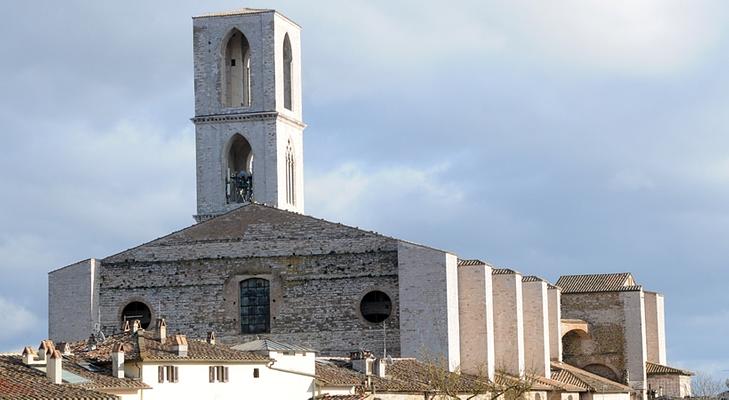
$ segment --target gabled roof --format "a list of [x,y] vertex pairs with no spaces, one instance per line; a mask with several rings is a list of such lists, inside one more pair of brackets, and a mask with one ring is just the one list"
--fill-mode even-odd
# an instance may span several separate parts
[[478,259],[458,259],[458,261],[457,265],[460,266],[467,266],[484,265],[488,265],[487,263]]
[[112,349],[118,345],[123,346],[125,353],[125,360],[156,361],[178,361],[182,362],[195,361],[226,362],[265,362],[269,360],[267,356],[258,354],[254,352],[234,350],[223,344],[211,344],[201,340],[188,340],[187,356],[179,356],[172,348],[175,336],[169,336],[164,344],[153,338],[153,333],[149,331],[141,331],[137,333],[129,332],[113,335],[97,345],[95,350],[88,350],[84,341],[77,342],[71,345],[75,357],[81,358],[90,362],[102,365],[110,362]]
[[563,294],[576,293],[605,292],[620,291],[636,291],[641,289],[641,286],[636,285],[635,281],[631,274],[627,273],[594,274],[578,275],[565,275],[560,277],[555,285],[561,288]]
[[266,352],[270,351],[289,352],[315,352],[317,351],[306,347],[279,342],[271,339],[259,339],[230,347],[235,350],[243,351]]
[[668,366],[660,364],[650,362],[646,362],[646,371],[647,375],[678,375],[691,376],[695,373],[687,370],[683,370]]
[[[53,384],[47,377],[45,373],[39,370],[33,365],[25,365],[22,361],[21,354],[15,355],[0,355],[0,399],[15,400],[53,399],[62,400],[117,400],[116,396],[103,393],[73,384],[66,383],[62,384]],[[63,370],[67,370],[68,366],[63,364]]]
[[520,274],[520,273],[512,269],[506,268],[493,268],[492,273],[492,275],[505,275],[516,274]]
[[552,379],[556,380],[576,386],[581,387],[589,391],[599,393],[629,393],[632,389],[625,385],[562,362],[553,362],[551,364]]
[[310,254],[355,253],[374,251],[397,251],[397,240],[380,234],[256,203],[250,203],[231,211],[104,259],[102,263],[117,263],[131,261],[172,261],[211,258],[306,255]]

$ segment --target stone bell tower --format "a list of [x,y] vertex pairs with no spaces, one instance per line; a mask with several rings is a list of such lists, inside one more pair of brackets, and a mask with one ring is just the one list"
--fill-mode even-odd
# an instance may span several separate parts
[[300,213],[304,212],[303,169],[303,131],[305,126],[302,120],[300,26],[274,10],[256,9],[243,9],[193,17],[195,110],[194,122],[196,131],[197,221],[202,221],[252,201]]

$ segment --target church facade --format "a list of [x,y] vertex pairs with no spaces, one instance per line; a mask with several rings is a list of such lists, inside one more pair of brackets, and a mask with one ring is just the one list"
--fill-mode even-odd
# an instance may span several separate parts
[[300,26],[274,10],[246,10],[193,17],[194,45],[197,209],[195,225],[103,259],[90,259],[49,272],[49,337],[55,341],[82,340],[95,333],[118,334],[125,321],[140,319],[144,328],[157,318],[166,317],[169,331],[203,337],[212,330],[223,343],[238,344],[264,337],[317,349],[321,355],[338,356],[362,349],[404,357],[444,359],[449,368],[494,376],[496,369],[519,376],[529,373],[547,378],[564,362],[613,380],[629,384],[641,398],[650,390],[645,363],[666,364],[663,297],[645,291],[629,276],[621,281],[612,274],[564,277],[554,285],[536,276],[524,276],[517,271],[495,267],[478,260],[463,260],[454,253],[304,215],[303,139]]

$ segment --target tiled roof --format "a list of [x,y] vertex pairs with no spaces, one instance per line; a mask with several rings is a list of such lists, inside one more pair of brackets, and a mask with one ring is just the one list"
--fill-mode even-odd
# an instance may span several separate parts
[[244,351],[253,351],[257,352],[266,351],[295,352],[315,352],[317,351],[306,347],[279,342],[271,339],[260,339],[233,346],[231,348],[235,350]]
[[192,18],[196,18],[215,17],[220,16],[228,16],[241,15],[263,13],[276,11],[272,9],[266,9],[244,8],[239,9],[225,11],[210,13],[199,15]]
[[561,276],[557,282],[556,285],[562,288],[562,293],[566,294],[573,293],[608,292],[615,291],[633,291],[640,290],[640,286],[636,285],[635,281],[630,273],[612,273],[610,274],[569,275]]
[[213,345],[201,340],[188,340],[188,350],[186,356],[179,356],[172,350],[173,336],[168,337],[164,345],[160,341],[153,339],[153,333],[149,331],[140,331],[140,335],[129,332],[119,334],[108,337],[105,341],[98,343],[95,350],[87,350],[85,342],[79,342],[72,344],[74,354],[89,360],[100,363],[110,362],[112,348],[119,343],[125,347],[125,360],[158,361],[156,360],[175,361],[242,361],[264,362],[270,359],[266,356],[252,352],[235,350],[223,344]]
[[[296,244],[296,255],[317,254],[326,254],[343,249],[353,252],[376,251],[396,251],[398,240],[377,233],[316,218],[309,216],[256,203],[249,203],[231,211],[103,259],[102,263],[109,264],[136,261],[154,260],[160,262],[184,259],[197,259],[221,256],[221,244],[226,244],[226,257],[245,257],[258,255],[262,245],[283,256],[291,255],[291,245]],[[312,230],[318,233],[312,235]]]
[[565,363],[555,362],[551,362],[552,374],[552,378],[559,381],[585,389],[592,392],[603,393],[628,393],[632,390],[628,386],[589,372]]
[[[494,385],[514,385],[520,379],[508,375],[497,373],[495,383],[490,382],[485,378],[463,373],[459,374],[440,370],[434,371],[434,367],[414,359],[403,358],[392,360],[392,363],[386,366],[386,378],[381,378],[375,375],[371,376],[370,380],[377,393],[400,393],[425,392],[433,389],[433,374],[437,372],[437,378],[446,381],[449,387],[460,393],[477,393],[486,391]],[[317,359],[316,368],[316,375],[318,380],[326,385],[337,386],[353,386],[362,390],[362,385],[366,380],[366,376],[352,369],[351,362],[347,359]],[[534,377],[529,377],[526,384],[533,390],[565,390],[577,392],[582,390],[578,387],[544,378]]]
[[695,374],[691,371],[683,370],[679,369],[668,366],[650,362],[646,362],[646,373],[649,375],[664,375],[668,374],[675,375],[681,375],[690,376]]
[[42,371],[23,363],[20,355],[0,355],[0,398],[6,400],[32,400],[37,399],[78,400],[117,400],[116,396],[99,392],[73,384],[53,384]]
[[517,274],[518,272],[512,269],[504,268],[494,268],[492,271],[492,275],[500,275]]
[[319,400],[361,400],[366,399],[369,395],[361,394],[339,395],[330,395],[326,394],[321,396],[318,396],[314,399]]
[[484,265],[488,265],[485,262],[477,259],[459,259],[458,262],[458,266],[465,266]]
[[365,378],[363,375],[343,365],[348,363],[348,362],[337,360],[317,360],[315,367],[315,374],[318,380],[328,385],[337,386],[353,386],[362,384]]
[[547,282],[546,280],[540,277],[532,275],[528,275],[530,276],[525,276],[522,278],[522,282]]

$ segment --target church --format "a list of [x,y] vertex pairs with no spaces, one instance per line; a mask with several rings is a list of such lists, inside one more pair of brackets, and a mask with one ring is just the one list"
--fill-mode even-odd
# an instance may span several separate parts
[[637,399],[659,391],[679,398],[689,394],[689,372],[667,367],[663,296],[646,290],[628,273],[564,276],[555,283],[476,260],[460,258],[452,252],[308,216],[304,207],[302,87],[301,82],[301,27],[276,10],[246,9],[193,17],[193,27],[197,197],[194,225],[111,256],[86,260],[49,272],[49,337],[56,342],[82,340],[94,335],[119,333],[126,321],[139,320],[146,330],[157,318],[166,318],[168,330],[202,338],[213,330],[220,341],[233,345],[266,338],[316,349],[320,355],[337,356],[360,350],[396,357],[436,358],[444,360],[450,370],[483,371],[492,379],[496,370],[522,376],[527,372],[548,378],[565,363],[630,387]]

